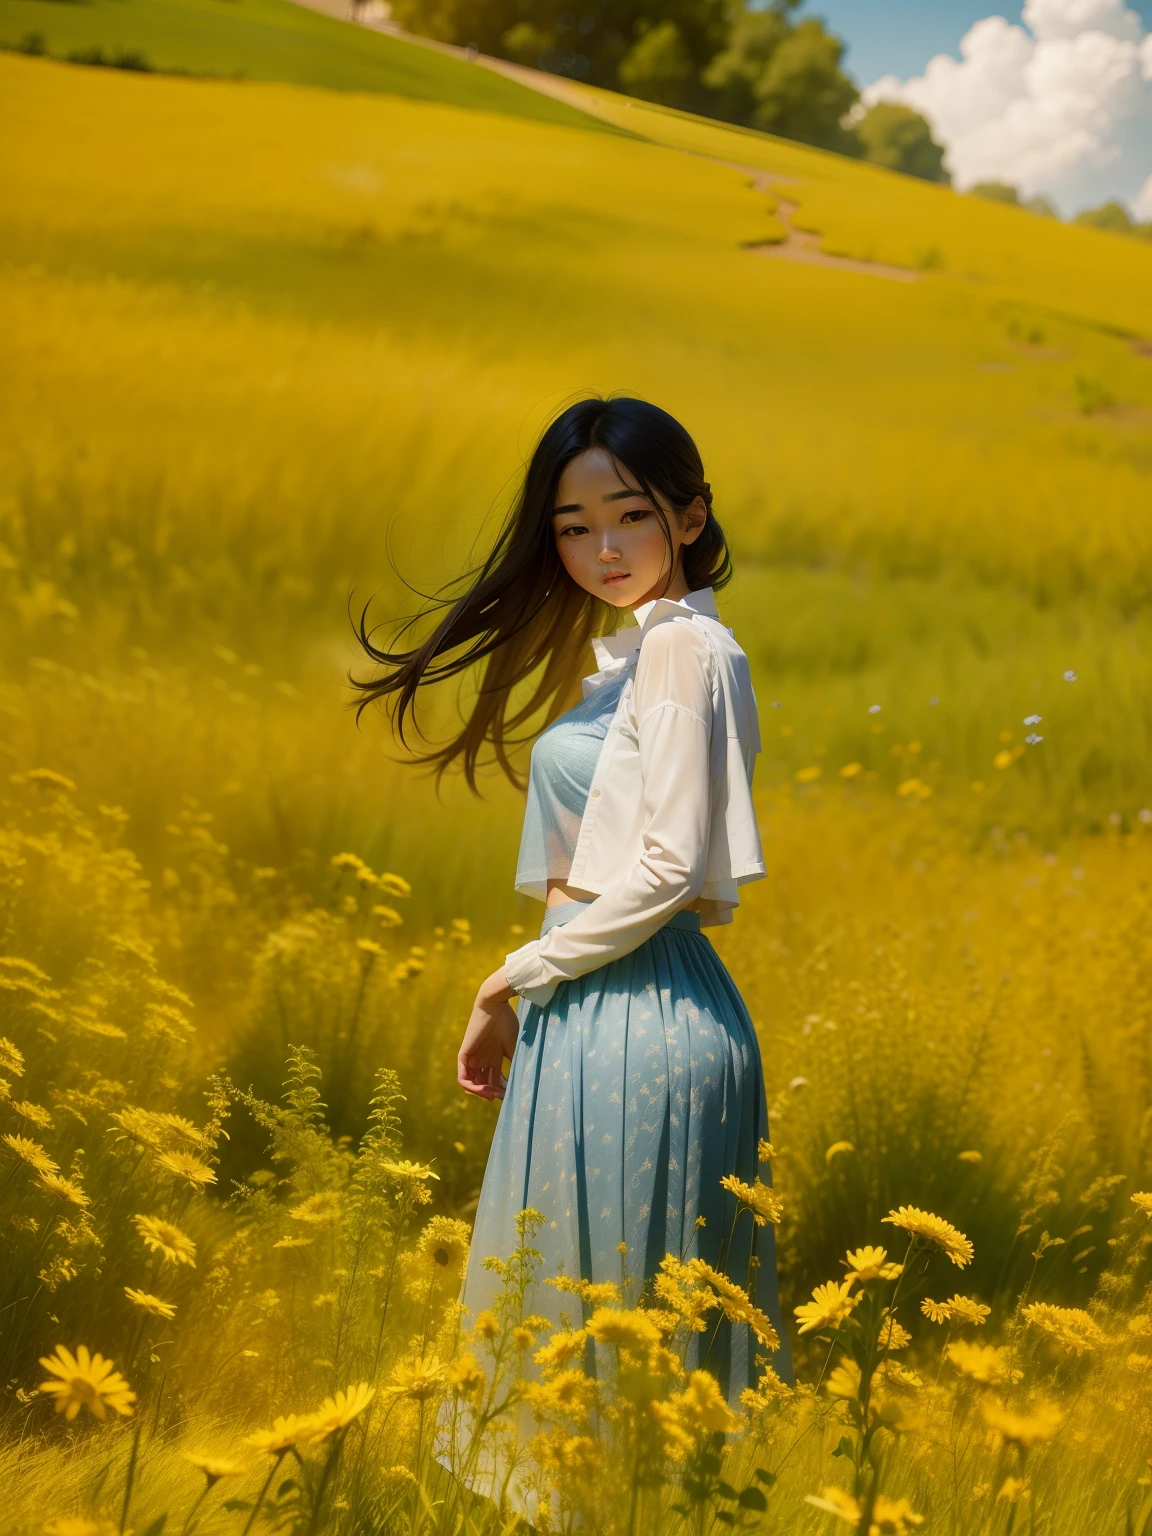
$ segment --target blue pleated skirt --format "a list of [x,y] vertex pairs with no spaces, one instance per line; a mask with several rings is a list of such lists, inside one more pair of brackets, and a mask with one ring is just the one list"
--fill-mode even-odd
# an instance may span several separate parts
[[[545,1218],[533,1241],[543,1256],[524,1309],[561,1325],[562,1313],[579,1325],[582,1303],[542,1282],[545,1276],[562,1275],[625,1285],[626,1300],[635,1304],[667,1253],[720,1265],[742,1286],[754,1273],[756,1304],[770,1315],[783,1341],[770,1364],[783,1379],[792,1380],[790,1351],[778,1301],[773,1228],[755,1228],[747,1215],[734,1225],[737,1203],[719,1184],[725,1175],[770,1181],[770,1169],[758,1166],[758,1141],[769,1136],[761,1056],[751,1019],[736,986],[701,928],[698,914],[682,911],[631,954],[559,987],[546,1007],[520,1002],[520,1032],[480,1194],[462,1301],[473,1317],[490,1306],[499,1279],[483,1265],[486,1255],[506,1257],[517,1247],[516,1217],[529,1206]],[[732,1405],[759,1376],[755,1356],[765,1354],[745,1325],[725,1324],[696,1337],[687,1365],[704,1365],[718,1377]],[[570,920],[583,906],[576,902],[548,907],[541,932]]]

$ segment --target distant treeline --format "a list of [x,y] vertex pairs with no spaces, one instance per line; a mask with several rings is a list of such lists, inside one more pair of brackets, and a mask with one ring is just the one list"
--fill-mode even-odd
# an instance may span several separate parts
[[778,0],[753,10],[742,0],[664,0],[655,15],[650,0],[392,0],[391,17],[406,30],[664,105],[681,108],[870,160],[931,180],[948,181],[941,148],[923,118],[906,106],[883,102],[861,113],[858,87],[842,66],[845,45],[817,18],[795,16],[802,0]]

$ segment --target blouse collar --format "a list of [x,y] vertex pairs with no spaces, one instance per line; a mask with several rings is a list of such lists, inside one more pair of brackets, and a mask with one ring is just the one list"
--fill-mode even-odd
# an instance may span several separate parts
[[637,623],[626,627],[612,635],[593,638],[592,644],[599,671],[597,683],[616,673],[631,662],[639,651],[642,637],[654,621],[680,613],[698,614],[718,620],[719,614],[713,590],[709,587],[690,592],[680,599],[658,598],[641,605],[633,610]]

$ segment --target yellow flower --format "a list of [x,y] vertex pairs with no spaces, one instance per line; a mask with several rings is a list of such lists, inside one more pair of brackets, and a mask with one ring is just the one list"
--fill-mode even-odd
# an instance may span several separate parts
[[518,1351],[531,1350],[535,1345],[535,1337],[529,1328],[523,1326],[519,1326],[512,1329],[510,1337],[513,1344]]
[[330,862],[330,868],[337,873],[347,870],[357,873],[368,868],[362,859],[353,853],[345,852],[334,856]]
[[[981,1384],[988,1385],[1006,1384],[1009,1379],[1009,1351],[1003,1347],[979,1345],[962,1340],[954,1340],[948,1344],[945,1352],[947,1360],[965,1376]],[[1018,1369],[1011,1372],[1012,1381],[1020,1379],[1021,1373]]]
[[244,1475],[247,1468],[239,1463],[207,1453],[193,1453],[185,1452],[183,1458],[205,1474],[209,1488],[222,1478]]
[[59,1166],[46,1152],[43,1146],[28,1138],[15,1134],[5,1134],[0,1140],[21,1160],[42,1176],[59,1173]]
[[13,1101],[11,1108],[17,1115],[42,1129],[51,1129],[53,1123],[50,1113],[41,1106],[29,1101]]
[[863,765],[858,762],[854,761],[846,764],[839,770],[841,777],[848,779],[855,777],[863,771]]
[[906,1500],[891,1500],[880,1494],[876,1500],[873,1511],[873,1519],[869,1529],[869,1536],[906,1536],[910,1530],[923,1526],[925,1517],[914,1512]]
[[462,1352],[449,1363],[446,1373],[446,1381],[450,1388],[461,1396],[475,1398],[482,1393],[487,1383],[487,1376],[474,1355],[469,1352]]
[[168,1262],[195,1266],[196,1250],[194,1242],[175,1225],[161,1218],[137,1214],[134,1218],[137,1231],[149,1249],[160,1254]]
[[769,1222],[778,1225],[784,1212],[782,1202],[771,1187],[766,1185],[757,1177],[750,1186],[733,1175],[726,1175],[720,1181],[721,1187],[735,1196],[741,1205],[751,1211],[755,1225],[762,1227]]
[[273,1249],[282,1250],[292,1250],[310,1246],[314,1243],[315,1239],[299,1236],[286,1236],[275,1241],[272,1245]]
[[396,899],[402,899],[411,895],[411,887],[408,881],[398,875],[391,873],[382,873],[379,878],[379,887],[388,895]]
[[569,1417],[586,1415],[597,1393],[597,1383],[580,1370],[568,1369],[542,1383],[532,1383],[524,1390],[537,1418],[546,1418],[549,1414]]
[[206,1134],[191,1121],[182,1116],[167,1112],[155,1112],[154,1118],[159,1126],[176,1137],[202,1149],[206,1149],[211,1145]]
[[983,1156],[978,1150],[972,1149],[961,1151],[958,1155],[958,1161],[973,1164],[980,1164],[983,1160]]
[[1091,1351],[1105,1342],[1105,1335],[1093,1318],[1083,1309],[1061,1307],[1045,1303],[1033,1303],[1023,1309],[1022,1315],[1026,1323],[1042,1332],[1062,1346],[1079,1354]]
[[384,928],[400,927],[403,923],[403,918],[395,909],[385,905],[377,904],[372,909],[373,915],[378,918]]
[[654,1321],[643,1312],[638,1310],[631,1311],[610,1307],[601,1307],[596,1310],[586,1326],[587,1333],[599,1343],[629,1350],[643,1350],[660,1344],[662,1337],[660,1330]]
[[1030,1489],[1028,1480],[1010,1476],[1005,1479],[997,1494],[997,1501],[1002,1500],[1013,1505],[1026,1501],[1029,1496]]
[[826,1486],[822,1490],[820,1495],[807,1495],[805,1502],[817,1509],[830,1514],[844,1522],[858,1527],[862,1517],[861,1507],[853,1497],[844,1490],[836,1487]]
[[746,1292],[725,1275],[702,1260],[693,1259],[684,1267],[694,1279],[702,1280],[715,1294],[728,1321],[747,1325],[764,1348],[774,1351],[780,1347],[779,1337],[771,1321],[765,1313],[753,1305]]
[[563,1292],[577,1295],[589,1307],[593,1309],[619,1303],[621,1299],[620,1288],[612,1282],[593,1282],[561,1275],[547,1278],[546,1283]]
[[375,1396],[375,1388],[365,1381],[327,1398],[311,1416],[317,1436],[326,1436],[346,1428],[364,1411]]
[[270,1429],[257,1431],[245,1436],[243,1443],[258,1451],[274,1455],[280,1455],[301,1443],[316,1437],[317,1431],[312,1415],[289,1415],[275,1418]]
[[802,784],[812,783],[816,781],[821,777],[822,769],[817,765],[811,765],[796,771],[794,777],[796,782]]
[[978,1327],[985,1323],[991,1311],[989,1307],[963,1295],[954,1294],[947,1302],[938,1302],[926,1297],[921,1306],[922,1312],[929,1320],[939,1324],[967,1324]]
[[887,1262],[887,1252],[883,1247],[865,1246],[847,1253],[844,1263],[850,1272],[847,1278],[850,1283],[866,1284],[875,1281],[891,1281],[903,1274],[903,1265]]
[[41,1357],[40,1364],[57,1379],[40,1384],[40,1390],[55,1397],[55,1412],[64,1414],[69,1421],[74,1420],[82,1406],[86,1407],[95,1417],[103,1419],[109,1409],[120,1415],[130,1416],[135,1396],[122,1376],[114,1370],[113,1363],[98,1354],[91,1355],[85,1346],[80,1346],[74,1355],[60,1344],[52,1357]]
[[168,1172],[197,1188],[216,1182],[216,1175],[212,1168],[188,1152],[167,1152],[159,1153],[154,1161]]
[[826,1163],[830,1165],[837,1156],[850,1153],[854,1154],[856,1149],[850,1141],[840,1140],[833,1143],[826,1149],[825,1156]]
[[384,1173],[401,1182],[421,1182],[431,1180],[439,1180],[439,1176],[429,1167],[409,1161],[387,1160],[380,1165]]
[[371,939],[361,938],[356,940],[356,946],[359,950],[373,959],[384,956],[387,951],[379,944]]
[[759,1163],[771,1162],[775,1156],[775,1150],[771,1142],[763,1138],[758,1141],[757,1155]]
[[582,1355],[586,1347],[587,1336],[583,1330],[562,1330],[553,1334],[552,1338],[535,1353],[534,1360],[544,1371],[563,1367],[571,1360]]
[[411,1362],[402,1362],[395,1367],[385,1390],[390,1396],[424,1402],[439,1393],[446,1381],[447,1373],[445,1366],[434,1358],[426,1360],[417,1359]]
[[332,1191],[321,1191],[290,1207],[287,1213],[291,1219],[314,1225],[328,1224],[338,1219],[341,1208],[339,1195]]
[[429,1221],[421,1233],[416,1249],[426,1261],[435,1268],[453,1276],[460,1276],[467,1262],[471,1232],[466,1223],[452,1218],[438,1216]]
[[476,1336],[490,1342],[494,1341],[499,1335],[500,1327],[498,1320],[493,1312],[489,1310],[483,1310],[476,1318],[474,1325],[474,1332]]
[[855,1399],[858,1394],[862,1375],[860,1366],[849,1357],[844,1357],[830,1373],[824,1385],[829,1396],[835,1399],[850,1400]]
[[154,1316],[169,1319],[174,1318],[176,1309],[174,1305],[146,1292],[125,1286],[124,1291],[127,1298],[135,1305]]
[[680,1423],[698,1435],[717,1433],[734,1433],[743,1427],[743,1419],[729,1408],[715,1377],[704,1369],[691,1372],[686,1389],[670,1399]]
[[851,1295],[853,1281],[850,1279],[842,1283],[830,1281],[813,1289],[813,1300],[794,1309],[796,1317],[801,1321],[798,1332],[802,1334],[828,1328],[835,1328],[850,1315],[860,1298]]
[[1039,1402],[1030,1414],[1018,1414],[998,1403],[987,1400],[982,1405],[982,1413],[989,1426],[1003,1440],[1027,1449],[1053,1438],[1063,1421],[1064,1415],[1061,1409],[1053,1403]]
[[881,1220],[902,1228],[914,1236],[938,1246],[955,1265],[963,1267],[972,1261],[974,1250],[970,1240],[944,1219],[913,1207],[902,1206]]
[[1131,1201],[1144,1215],[1152,1217],[1152,1193],[1144,1192],[1136,1192],[1130,1196]]
[[85,1194],[82,1188],[75,1180],[63,1177],[55,1173],[48,1172],[39,1174],[36,1181],[39,1188],[52,1195],[82,1209],[86,1208],[90,1203],[89,1197]]
[[882,1324],[878,1340],[880,1348],[885,1351],[894,1351],[906,1348],[911,1341],[911,1335],[894,1317],[886,1316]]

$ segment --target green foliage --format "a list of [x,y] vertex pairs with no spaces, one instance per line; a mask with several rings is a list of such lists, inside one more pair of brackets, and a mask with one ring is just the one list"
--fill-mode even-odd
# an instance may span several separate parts
[[877,102],[855,123],[855,130],[863,146],[864,158],[876,164],[930,181],[949,183],[950,176],[943,163],[946,150],[933,139],[930,125],[919,113],[901,103]]
[[620,85],[631,94],[654,102],[673,106],[684,99],[687,86],[693,75],[693,65],[675,21],[665,19],[650,26],[640,35],[618,66],[617,75]]
[[994,180],[976,182],[966,189],[967,195],[982,198],[986,200],[1020,207],[1021,201],[1019,191],[1014,185]]
[[1074,217],[1073,222],[1088,227],[1114,233],[1131,234],[1136,227],[1125,205],[1115,199],[1105,202],[1097,207],[1083,210]]

